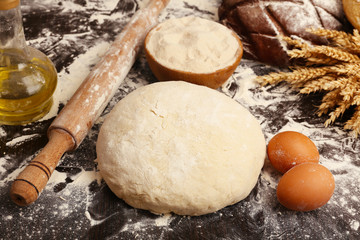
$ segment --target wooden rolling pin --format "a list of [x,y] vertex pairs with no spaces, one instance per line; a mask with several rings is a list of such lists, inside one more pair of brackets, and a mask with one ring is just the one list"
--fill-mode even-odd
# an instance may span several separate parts
[[146,7],[136,12],[124,29],[116,38],[106,54],[90,73],[79,88],[59,114],[48,129],[48,135],[49,141],[42,151],[29,164],[18,176],[13,183],[10,190],[10,197],[17,204],[21,206],[25,206],[34,202],[44,188],[63,154],[68,151],[76,149],[85,137],[97,118],[99,117],[130,70],[142,45],[147,32],[156,24],[160,13],[170,0],[151,0]]

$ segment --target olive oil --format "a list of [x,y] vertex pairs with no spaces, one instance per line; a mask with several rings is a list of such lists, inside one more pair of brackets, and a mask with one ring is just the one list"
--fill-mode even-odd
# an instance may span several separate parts
[[57,83],[57,72],[52,62],[46,55],[34,48],[27,45],[25,39],[22,23],[22,19],[19,0],[9,0],[5,1],[0,1],[0,92],[0,124],[15,125],[28,123],[39,119],[45,115],[50,109],[52,104],[52,96],[55,90]]
[[15,49],[0,50],[0,124],[5,124],[9,125],[22,124],[37,120],[45,115],[50,110],[52,103],[52,96],[55,90],[57,82],[57,76],[56,71],[51,61],[40,52],[35,49],[29,48],[27,50],[32,59],[26,59]]

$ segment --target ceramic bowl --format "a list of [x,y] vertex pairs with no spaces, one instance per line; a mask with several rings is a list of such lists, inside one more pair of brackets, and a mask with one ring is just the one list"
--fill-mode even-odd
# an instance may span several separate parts
[[232,31],[232,34],[236,39],[239,45],[239,46],[235,54],[234,60],[231,64],[215,71],[207,73],[201,73],[189,72],[181,70],[168,67],[160,63],[158,59],[150,52],[147,46],[150,39],[152,35],[151,32],[160,29],[155,27],[146,36],[144,45],[146,58],[150,68],[155,76],[159,81],[166,81],[181,80],[200,85],[203,85],[215,89],[219,88],[222,85],[227,81],[236,69],[240,62],[243,54],[243,47],[241,41],[236,33]]

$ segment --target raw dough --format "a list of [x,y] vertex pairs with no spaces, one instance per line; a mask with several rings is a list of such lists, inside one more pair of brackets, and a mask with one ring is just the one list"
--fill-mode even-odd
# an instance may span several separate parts
[[105,181],[113,192],[133,207],[150,210],[155,213],[165,213],[172,212],[182,215],[200,215],[210,213],[244,199],[250,192],[256,183],[265,159],[265,140],[259,123],[251,113],[234,100],[215,90],[209,88],[180,81],[169,81],[156,83],[137,89],[120,101],[106,118],[99,133],[97,145],[98,167]]

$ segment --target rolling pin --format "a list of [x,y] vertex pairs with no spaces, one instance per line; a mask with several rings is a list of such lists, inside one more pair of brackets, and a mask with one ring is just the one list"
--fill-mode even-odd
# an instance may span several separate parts
[[50,177],[62,156],[66,151],[75,150],[86,136],[93,124],[103,111],[130,70],[136,59],[137,54],[140,50],[147,32],[156,24],[159,14],[166,6],[170,0],[151,0],[146,7],[136,12],[122,31],[116,38],[104,56],[92,70],[69,101],[49,127],[47,135],[49,141],[39,154],[35,157],[17,177],[12,184],[10,191],[10,197],[18,206],[25,206],[34,202],[45,187]]

